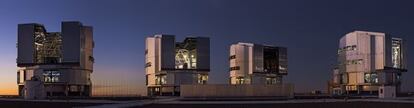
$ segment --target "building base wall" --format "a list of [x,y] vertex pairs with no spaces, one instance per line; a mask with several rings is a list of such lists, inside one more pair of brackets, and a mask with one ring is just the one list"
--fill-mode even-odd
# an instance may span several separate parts
[[[380,85],[353,85],[355,89],[347,89],[344,85],[342,86],[333,88],[334,90],[332,94],[333,95],[340,95],[357,96],[379,96],[381,93],[380,89],[384,87]],[[389,85],[395,88],[395,92],[396,97],[400,91],[400,85]],[[387,85],[386,87],[388,87]]]
[[90,85],[72,85],[52,84],[45,84],[39,81],[27,81],[26,80],[25,85],[21,85],[21,89],[19,85],[19,96],[23,97],[25,99],[36,99],[55,98],[65,98],[86,97],[90,97],[91,95],[91,90],[92,92]]
[[202,85],[207,83],[208,79],[208,71],[185,70],[172,70],[170,71],[164,71],[153,74],[147,74],[147,79],[149,83],[147,85],[147,96],[180,96],[180,85],[185,84],[195,84]]
[[379,87],[379,98],[395,98],[397,94],[396,93],[396,87],[394,86],[383,86]]
[[25,85],[23,88],[23,93],[24,99],[45,99],[46,97],[46,95],[44,91],[45,89],[43,83],[40,81],[27,81],[26,80]]
[[[20,67],[18,73],[18,86],[19,92],[18,90],[19,95],[25,98],[28,97],[31,99],[36,99],[30,97],[58,98],[67,98],[90,97],[92,92],[92,84],[90,80],[90,75],[92,72],[92,70],[86,70],[81,68],[77,66],[69,65],[37,65],[33,66],[25,67]],[[35,83],[33,82],[40,83],[35,86],[31,86]],[[34,92],[35,96],[31,96]],[[29,92],[29,94],[26,93]]]
[[151,87],[147,87],[147,95],[150,96],[180,96],[180,86],[151,86],[153,87],[149,86]]
[[217,98],[240,97],[278,97],[293,98],[294,96],[294,85],[292,84],[277,84],[273,85],[181,85],[181,89],[180,87],[181,92],[180,97],[187,98],[210,98],[208,97]]

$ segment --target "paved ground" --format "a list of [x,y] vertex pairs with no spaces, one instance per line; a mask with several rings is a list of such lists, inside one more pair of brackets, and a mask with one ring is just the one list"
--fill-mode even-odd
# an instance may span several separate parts
[[0,100],[0,108],[66,108],[79,107],[94,106],[99,105],[103,105],[99,103],[88,103],[70,102],[45,102],[27,101],[6,101]]
[[103,105],[120,104],[122,104],[130,102],[135,102],[138,100],[130,101],[114,101],[108,100],[84,99],[63,100],[26,100],[19,98],[0,98],[0,108],[65,108],[82,107],[86,107]]
[[296,100],[274,101],[180,101],[175,99],[171,99],[167,100],[166,99],[156,102],[152,102],[147,104],[143,104],[140,106],[136,106],[133,108],[414,108],[414,101],[409,99],[354,99],[350,100],[336,99],[310,99]]
[[138,108],[414,108],[414,104],[408,103],[395,103],[375,102],[330,102],[326,103],[284,103],[264,104],[242,104],[244,103],[236,104],[155,104],[149,105],[142,107],[135,107]]
[[120,101],[104,100],[85,99],[73,100],[34,100],[12,99],[4,99],[0,98],[0,108],[35,108],[39,107],[44,108],[67,108],[76,107],[99,108],[165,108],[253,108],[259,107],[262,108],[414,108],[414,98],[385,99],[353,99],[349,100],[337,99],[305,99],[283,100],[263,100],[235,101],[182,101],[177,98],[166,97],[166,98],[135,100]]

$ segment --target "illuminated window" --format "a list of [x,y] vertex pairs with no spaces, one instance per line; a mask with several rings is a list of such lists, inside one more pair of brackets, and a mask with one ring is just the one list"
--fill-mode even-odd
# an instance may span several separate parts
[[352,51],[356,51],[357,50],[357,46],[355,45],[349,45],[351,46],[346,46],[338,49],[338,54],[343,53],[341,52]]
[[267,77],[266,80],[266,84],[277,84],[277,78],[275,77]]
[[156,83],[156,85],[159,85],[166,84],[166,75],[158,75],[155,77]]
[[364,78],[364,82],[367,83],[378,83],[378,75],[375,73],[365,73]]
[[195,69],[197,64],[196,64],[197,62],[196,57],[194,53],[196,52],[194,51],[189,51],[185,49],[179,49],[178,51],[177,49],[175,60],[176,58],[176,68],[179,69]]
[[363,59],[358,59],[356,63],[358,64],[362,64],[363,63]]
[[208,79],[208,75],[198,74],[197,73],[198,83],[199,84],[207,84]]
[[400,65],[402,64],[401,61],[401,40],[395,39],[393,39],[392,42],[392,64],[394,68],[399,68],[403,67]]
[[62,38],[61,33],[53,32],[47,33],[43,26],[37,26],[34,33],[34,49],[35,47],[34,55],[34,59],[35,63],[60,63],[61,61],[62,53],[61,55],[62,43]]
[[287,69],[287,67],[285,66],[279,65],[279,69],[280,73],[286,73]]
[[351,49],[349,50],[353,51],[357,50],[357,46],[355,45],[351,46]]
[[345,63],[342,63],[346,65],[351,65],[362,64],[363,63],[363,59],[357,59],[353,60],[346,60]]
[[197,63],[195,55],[191,55],[190,57],[191,63],[190,61],[191,65],[191,67],[190,65],[191,69],[195,69],[197,64]]
[[196,44],[196,40],[192,38],[188,38],[183,41],[185,42],[178,42],[176,45],[175,64],[175,68],[178,69],[196,69],[197,67],[197,57]]
[[236,80],[236,84],[245,84],[245,80],[244,77],[237,77]]
[[44,78],[44,82],[59,82],[59,77],[60,79],[61,73],[59,71],[55,70],[46,70],[46,72],[45,70],[43,74]]

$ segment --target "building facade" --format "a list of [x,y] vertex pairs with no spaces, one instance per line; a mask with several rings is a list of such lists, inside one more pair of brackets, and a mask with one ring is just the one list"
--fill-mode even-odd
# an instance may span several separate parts
[[275,99],[290,99],[294,98],[294,85],[292,84],[284,83],[282,84],[241,84],[237,85],[223,84],[217,84],[195,85],[182,85],[181,88],[181,93],[180,97],[183,98],[199,98],[203,99],[208,98],[212,98],[217,99],[222,98],[227,99],[231,98],[232,99],[243,98],[248,99],[246,98],[253,99],[260,99],[273,97]]
[[94,47],[92,26],[84,26],[79,22],[62,22],[62,32],[47,32],[43,25],[34,23],[26,24],[18,24],[17,61],[18,70],[17,73],[17,78],[18,90],[19,95],[29,99],[39,99],[49,97],[68,97],[66,96],[82,97],[91,95],[92,87],[91,79],[90,75],[93,71],[93,65],[94,61],[93,54],[93,47]]
[[348,94],[349,95],[377,95],[380,87],[389,86],[393,87],[397,93],[400,91],[401,79],[402,73],[407,71],[406,56],[406,51],[407,47],[404,40],[400,38],[394,38],[385,33],[362,31],[355,31],[345,35],[345,36],[341,38],[339,42],[338,59],[338,64],[333,73],[331,86],[333,94],[340,95]]
[[146,51],[145,49],[146,63],[145,68],[146,74],[146,78],[147,92],[149,96],[155,96],[160,95],[167,96],[169,95],[176,96],[180,95],[180,85],[185,84],[207,84],[208,76],[210,69],[210,47],[209,38],[203,37],[189,37],[185,38],[183,42],[176,42],[175,36],[171,35],[154,35],[156,36],[146,37]]
[[283,76],[287,74],[288,69],[287,58],[287,48],[282,47],[278,47],[248,43],[237,43],[230,46],[230,59],[229,57],[230,65],[230,84],[281,84]]

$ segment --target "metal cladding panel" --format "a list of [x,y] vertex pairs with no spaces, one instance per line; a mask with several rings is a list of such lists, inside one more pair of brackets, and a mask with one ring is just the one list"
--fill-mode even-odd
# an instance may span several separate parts
[[250,84],[266,84],[266,77],[262,76],[253,76],[255,75],[251,76],[251,80]]
[[278,68],[278,73],[280,74],[284,74],[284,75],[288,74],[288,59],[287,52],[287,48],[283,47],[278,47],[278,57],[279,57],[278,61],[279,59],[278,63],[279,67]]
[[264,72],[264,66],[263,62],[264,64],[263,51],[263,45],[255,44],[253,47],[253,58],[254,58],[252,62],[253,62],[253,72]]
[[147,77],[147,83],[146,81],[147,85],[155,85],[156,83],[156,81],[155,74],[148,74]]
[[341,74],[340,74],[338,69],[334,69],[333,71],[332,82],[335,84],[339,84],[340,82],[341,75],[340,77]]
[[387,36],[386,38],[385,36],[385,54],[384,52],[385,59],[386,63],[385,61],[385,66],[389,67],[393,67],[392,58],[392,37],[388,35]]
[[364,79],[365,73],[363,72],[359,72],[355,74],[357,75],[356,79],[358,84],[362,84],[365,83]]
[[369,55],[370,61],[370,65],[371,67],[369,72],[372,72],[376,70],[376,54],[375,56],[376,50],[376,43],[375,38],[374,36],[370,36],[370,46],[369,44],[370,48],[369,53],[371,54]]
[[83,34],[81,38],[81,61],[80,63],[82,68],[90,70],[93,70],[93,64],[94,60],[93,55],[93,49],[94,45],[93,38],[93,29],[92,27],[84,26],[82,28],[82,34]]
[[402,39],[402,45],[401,43],[402,47],[402,65],[404,69],[408,69],[408,66],[407,68],[408,64],[407,62],[408,58],[408,45],[406,40]]
[[82,26],[80,22],[62,22],[62,34],[63,52],[63,62],[75,63],[79,63],[80,61],[81,42],[81,37],[84,37],[83,33],[81,33]]
[[374,55],[375,51],[375,46],[372,36],[368,35],[360,35],[358,39],[358,45],[360,49],[360,50],[357,51],[361,54],[360,56],[364,61],[362,65],[363,65],[364,68],[361,70],[358,71],[362,72],[370,72],[375,71],[375,67],[373,63],[375,63],[375,59]]
[[146,65],[146,74],[152,74],[156,73],[156,69],[158,69],[158,63],[156,59],[157,58],[159,57],[158,53],[156,53],[157,49],[156,51],[156,38],[152,37],[148,37],[146,40],[146,57],[145,61]]
[[196,84],[197,82],[197,77],[194,76],[196,75],[191,72],[177,72],[175,73],[167,73],[167,84],[172,84],[176,86],[178,86],[182,84]]
[[[348,73],[348,84],[352,84],[351,85],[359,83],[357,81],[358,77],[357,79],[358,75],[357,77],[358,73]],[[362,77],[361,75],[360,77]]]
[[360,59],[361,57],[364,61],[364,69],[359,71],[372,72],[378,69],[383,69],[383,68],[385,65],[385,61],[386,59],[384,54],[386,50],[385,49],[385,34],[381,33],[371,32],[358,32],[358,48],[359,54],[354,54],[357,55],[355,59]]
[[[167,72],[166,77],[166,79],[165,80],[167,85],[172,85],[176,84],[178,85],[182,82],[178,81],[177,80],[181,79],[180,74],[180,73]],[[184,79],[189,79],[187,78],[181,78]]]
[[90,74],[90,72],[88,71],[73,69],[63,69],[59,70],[61,73],[61,78],[62,76],[61,82],[65,82],[69,84],[76,84],[83,85],[87,85],[91,84],[91,82],[88,78]]
[[378,78],[378,82],[382,84],[386,83],[386,73],[384,72],[379,72],[378,74],[377,72]]
[[[383,51],[383,47],[381,46],[383,42],[381,42],[382,38],[377,36],[375,36],[379,34],[374,34],[363,32],[355,32],[347,34],[345,37],[341,38],[340,48],[344,48],[350,46],[356,45],[357,50],[353,51],[347,51],[340,55],[338,59],[340,63],[344,66],[339,66],[342,73],[343,72],[370,72],[374,70],[375,70],[376,64],[375,60],[380,60],[381,62],[383,56],[379,55],[378,51],[379,52]],[[347,65],[349,61],[358,60],[362,58],[362,64],[357,64]],[[377,63],[377,65],[381,65],[381,63]],[[373,64],[371,66],[371,63],[375,63]]]
[[[229,70],[231,67],[239,66],[238,62],[237,61],[238,56],[236,52],[237,50],[237,46],[238,48],[237,44],[234,44],[230,46],[230,56],[233,56],[234,54],[235,58],[236,59],[230,59],[230,66]],[[230,70],[230,77],[236,77],[237,73],[239,73],[239,70]],[[233,81],[232,79],[231,81]]]
[[35,28],[34,24],[19,24],[18,27],[18,31],[17,54],[18,52],[17,60],[17,64],[29,64],[34,63],[34,30]]
[[348,34],[347,35],[342,37],[339,41],[338,54],[337,59],[338,67],[338,71],[342,72],[346,72],[346,68],[344,65],[340,65],[343,64],[346,59],[346,57],[344,53],[339,51],[345,46],[346,39],[344,38],[348,35],[350,35],[350,33]]
[[238,45],[237,51],[238,55],[237,53],[238,59],[236,56],[236,59],[240,67],[240,69],[238,75],[242,76],[246,75],[250,73],[249,70],[249,51],[250,47],[248,46],[240,45],[239,47]]
[[[358,42],[360,41],[357,35],[355,35],[356,33],[354,35],[350,35],[346,37],[346,42],[344,46],[344,47],[348,46],[352,46],[354,45],[358,46]],[[347,51],[346,54],[346,60],[353,60],[358,58],[358,54],[357,56],[356,52],[352,51]]]
[[250,97],[276,97],[283,98],[281,97],[289,98],[293,98],[294,90],[294,86],[293,84],[289,84],[267,85],[260,85],[262,84],[256,85],[236,85],[238,86],[232,85],[222,85],[218,84],[214,85],[211,84],[207,85],[181,85],[180,88],[181,93],[180,96],[184,98],[195,98],[193,97],[200,98],[215,98],[220,97],[229,98]]
[[160,61],[161,66],[161,70],[166,69],[174,69],[175,67],[175,37],[172,35],[162,35],[160,45],[161,52],[159,52],[159,53],[161,57]]
[[385,63],[385,41],[384,37],[386,36],[377,35],[376,37],[375,35],[375,69],[384,69]]
[[23,68],[22,70],[18,70],[18,77],[17,75],[18,79],[17,77],[18,83],[16,84],[20,84],[24,83],[25,79],[24,80],[25,76],[24,77],[25,72]]
[[241,44],[233,44],[231,47],[231,54],[232,54],[236,56],[236,58],[231,60],[230,68],[231,67],[238,67],[240,68],[236,70],[232,70],[230,74],[231,74],[231,77],[238,77],[247,75],[249,73],[248,69],[249,65],[248,63],[249,57],[249,53],[248,53],[250,48],[249,47],[249,46]]
[[210,70],[210,39],[207,37],[197,37],[197,43],[196,47],[197,53],[197,69],[204,70]]
[[249,47],[248,50],[247,54],[248,52],[248,60],[247,64],[248,66],[248,70],[249,74],[253,74],[254,69],[253,71],[254,63],[254,59],[253,52],[254,54],[253,50],[254,48],[253,47]]
[[[365,39],[370,37],[368,36],[359,36],[359,33],[355,32],[352,32],[345,35],[345,36],[341,38],[339,46],[339,49],[347,49],[347,47],[356,45],[355,46],[357,47],[357,50],[353,51],[349,51],[345,50],[345,51],[340,53],[338,57],[338,60],[341,65],[339,65],[339,71],[340,73],[349,72],[356,72],[361,65],[347,65],[347,62],[353,60],[360,59],[364,58],[361,56],[364,55],[368,54],[368,52],[360,52],[363,51],[369,51],[369,48],[362,44],[369,44],[369,39]],[[359,79],[358,77],[357,79],[358,74],[354,73],[348,73],[348,83],[356,84]]]

